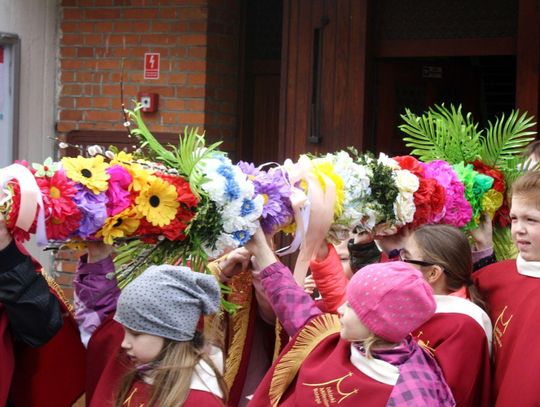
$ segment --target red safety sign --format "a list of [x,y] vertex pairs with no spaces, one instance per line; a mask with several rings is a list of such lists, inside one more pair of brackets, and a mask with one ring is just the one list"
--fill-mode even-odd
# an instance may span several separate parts
[[160,63],[160,53],[144,53],[144,79],[159,79]]

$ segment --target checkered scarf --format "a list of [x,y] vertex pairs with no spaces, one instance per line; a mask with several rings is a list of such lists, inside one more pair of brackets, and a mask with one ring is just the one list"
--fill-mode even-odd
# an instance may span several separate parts
[[378,359],[382,360],[398,367],[400,374],[398,380],[391,393],[387,406],[393,407],[400,406],[455,406],[455,402],[451,392],[436,361],[421,348],[409,335],[399,346],[389,349],[373,351],[373,356]]

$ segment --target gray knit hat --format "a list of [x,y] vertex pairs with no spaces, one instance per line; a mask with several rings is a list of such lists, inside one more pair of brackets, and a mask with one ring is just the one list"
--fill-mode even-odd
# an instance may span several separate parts
[[133,331],[160,336],[178,341],[188,341],[193,338],[202,312],[207,315],[217,312],[220,302],[220,288],[214,276],[191,271],[188,267],[178,267],[167,265],[150,267],[134,280],[122,291],[118,301],[115,320]]

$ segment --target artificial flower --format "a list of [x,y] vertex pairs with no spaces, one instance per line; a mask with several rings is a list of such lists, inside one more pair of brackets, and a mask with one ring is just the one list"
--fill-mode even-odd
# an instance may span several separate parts
[[109,187],[106,192],[107,193],[108,201],[107,209],[109,217],[113,216],[113,217],[123,211],[130,206],[132,201],[130,191],[129,191],[132,180],[132,178],[128,170],[120,165],[113,165],[106,169],[110,177],[109,182]]
[[141,190],[139,195],[135,200],[137,210],[140,215],[145,217],[152,225],[162,227],[168,225],[175,217],[179,203],[177,200],[178,195],[174,186],[158,177],[154,177],[145,188]]
[[104,162],[103,156],[99,155],[91,158],[85,158],[81,156],[74,158],[64,157],[61,162],[63,167],[65,170],[68,177],[74,181],[80,183],[92,191],[96,195],[108,189],[108,181],[110,177],[106,170],[110,166]]
[[124,238],[132,235],[137,229],[139,227],[140,221],[138,213],[131,207],[111,217],[108,217],[103,226],[96,234],[96,237],[103,238],[103,241],[107,244],[113,244],[115,239]]
[[73,199],[82,215],[81,221],[78,230],[76,231],[76,235],[84,239],[92,237],[104,224],[107,217],[107,207],[106,207],[108,200],[106,193],[104,192],[96,194],[82,185],[78,184],[77,187],[78,190]]
[[36,171],[35,174],[36,177],[51,177],[53,176],[55,172],[59,170],[60,166],[58,162],[53,162],[51,157],[49,157],[44,161],[43,165],[41,164],[36,163],[32,164],[32,168]]

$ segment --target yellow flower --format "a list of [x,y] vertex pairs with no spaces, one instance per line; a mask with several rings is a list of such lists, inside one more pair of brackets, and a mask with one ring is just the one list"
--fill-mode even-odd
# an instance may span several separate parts
[[483,195],[482,200],[482,207],[484,212],[488,213],[492,220],[497,210],[502,206],[503,202],[503,194],[493,189],[490,189]]
[[333,167],[331,163],[327,162],[324,162],[315,164],[313,169],[314,173],[323,189],[326,190],[326,182],[331,181],[335,186],[335,196],[336,198],[334,208],[334,215],[336,219],[340,216],[343,210],[344,194],[344,183],[342,178],[335,172]]
[[154,177],[142,191],[136,199],[136,208],[140,215],[144,216],[152,225],[162,227],[167,225],[175,218],[179,204],[177,200],[177,192],[175,187],[160,178]]
[[110,177],[106,170],[110,166],[103,161],[103,156],[98,155],[98,156],[87,158],[80,156],[73,158],[64,157],[61,161],[67,176],[75,182],[81,183],[97,195],[98,194],[108,189],[108,181]]
[[96,234],[97,237],[102,237],[104,242],[107,244],[113,244],[114,239],[126,237],[131,235],[136,231],[139,226],[140,222],[136,212],[131,207],[125,210],[112,217],[107,219],[104,225]]
[[126,168],[132,176],[132,182],[129,189],[135,191],[140,191],[146,188],[148,184],[152,182],[156,178],[152,174],[152,170],[146,168],[139,164],[134,163]]
[[133,160],[133,155],[125,152],[124,151],[120,151],[119,153],[115,155],[113,159],[110,161],[110,165],[114,165],[116,164],[120,165],[125,166],[129,165]]

